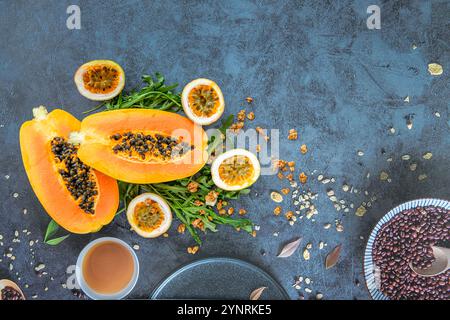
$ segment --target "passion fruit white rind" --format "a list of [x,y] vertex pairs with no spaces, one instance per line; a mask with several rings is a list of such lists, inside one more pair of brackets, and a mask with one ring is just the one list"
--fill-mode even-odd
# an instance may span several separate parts
[[[169,206],[165,200],[157,194],[149,193],[144,193],[134,198],[129,204],[127,211],[127,218],[133,230],[138,234],[143,237],[148,238],[154,238],[158,237],[166,232],[170,228],[172,221],[172,215],[171,210]],[[140,228],[135,224],[134,215],[135,209],[138,204],[143,202],[148,199],[152,200],[158,204],[162,211],[164,215],[164,219],[160,226],[150,232],[145,231]]]
[[[182,92],[181,99],[183,109],[188,118],[192,120],[195,123],[201,125],[208,125],[213,123],[217,121],[222,115],[224,111],[225,107],[225,103],[224,98],[222,92],[220,88],[214,81],[207,79],[203,78],[199,78],[192,81],[185,86]],[[193,112],[192,107],[189,102],[189,96],[192,90],[200,86],[206,86],[210,87],[214,90],[217,95],[218,101],[219,103],[218,108],[212,115],[208,116],[201,116],[197,115]]]
[[[231,191],[235,191],[247,188],[257,181],[260,175],[260,164],[256,156],[252,153],[244,149],[234,149],[226,152],[218,156],[213,162],[211,168],[212,179],[216,186],[224,190]],[[220,173],[220,167],[223,162],[228,159],[229,159],[235,156],[241,156],[245,157],[249,160],[249,164],[253,169],[252,174],[239,183],[237,184],[233,183],[233,184],[228,183],[221,178]]]
[[[96,101],[102,101],[109,100],[115,97],[123,90],[125,83],[125,74],[123,70],[120,65],[113,61],[109,60],[94,60],[89,62],[88,62],[79,67],[74,76],[74,81],[79,92],[82,95],[88,99]],[[89,90],[86,86],[84,82],[84,76],[87,71],[96,66],[106,66],[112,68],[116,70],[119,78],[117,83],[115,87],[108,91],[104,93],[96,93]]]

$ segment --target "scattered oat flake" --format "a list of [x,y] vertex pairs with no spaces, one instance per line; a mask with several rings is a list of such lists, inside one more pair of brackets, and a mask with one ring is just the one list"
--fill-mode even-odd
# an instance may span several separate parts
[[361,206],[358,207],[355,213],[355,215],[359,216],[360,217],[364,216],[367,211],[365,207],[361,205]]
[[289,257],[296,251],[299,246],[302,239],[303,238],[299,238],[285,245],[277,257],[279,257],[284,258]]
[[423,180],[427,179],[427,175],[425,174],[421,174],[418,176],[418,180],[420,181],[424,181]]
[[248,103],[252,103],[253,102],[253,98],[252,97],[248,97],[245,99],[247,102]]
[[342,245],[341,244],[337,246],[327,255],[325,262],[325,265],[326,269],[329,269],[333,267],[337,264],[340,254]]
[[428,71],[431,75],[435,76],[440,75],[443,73],[443,68],[440,64],[436,63],[432,63],[428,64]]
[[306,261],[310,259],[310,254],[309,250],[305,248],[303,252],[303,257],[305,261],[306,259]]
[[380,173],[380,180],[383,181],[384,181],[388,180],[389,176],[389,174],[387,172],[383,171]]
[[247,115],[247,119],[251,121],[253,121],[255,119],[255,115],[254,112],[249,112]]
[[417,168],[417,164],[416,163],[412,163],[410,166],[410,170],[413,171],[415,171]]
[[272,192],[271,192],[270,196],[273,201],[277,203],[281,203],[283,200],[283,196],[279,193],[274,191]]
[[250,300],[259,300],[259,299],[261,296],[263,292],[267,287],[262,287],[255,289],[250,295]]
[[342,232],[344,231],[344,227],[341,223],[337,223],[336,226],[336,231],[338,232]]
[[407,154],[401,156],[402,160],[407,161],[411,159],[411,156]]
[[432,157],[432,153],[430,152],[426,152],[428,153],[423,154],[423,159],[428,160],[430,160]]
[[408,102],[409,104],[410,100],[410,97],[408,96],[406,96],[404,100],[404,102]]

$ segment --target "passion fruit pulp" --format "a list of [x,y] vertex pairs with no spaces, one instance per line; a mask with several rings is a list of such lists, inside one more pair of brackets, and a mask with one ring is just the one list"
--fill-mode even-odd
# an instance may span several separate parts
[[190,82],[190,83],[185,86],[182,93],[182,103],[183,109],[187,116],[194,122],[200,125],[208,125],[218,120],[221,116],[223,114],[225,105],[223,95],[218,85],[213,81],[208,79],[200,78]]
[[170,227],[172,220],[172,214],[170,208],[165,200],[161,197],[152,193],[144,193],[133,199],[130,203],[127,210],[127,218],[133,230],[141,236],[147,238],[155,238],[165,233]]
[[75,74],[74,80],[79,91],[82,95],[91,100],[100,101],[112,99],[122,91],[125,83],[125,75],[123,69],[116,62],[109,60],[94,60],[82,65]]
[[211,168],[211,172],[214,183],[221,189],[232,191],[244,189],[252,185],[259,178],[260,172],[260,165],[256,156],[252,153],[243,149],[233,149],[218,156],[214,161]]

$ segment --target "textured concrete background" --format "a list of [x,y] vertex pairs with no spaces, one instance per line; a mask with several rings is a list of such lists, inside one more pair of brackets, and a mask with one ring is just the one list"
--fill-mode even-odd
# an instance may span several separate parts
[[[327,299],[369,299],[363,283],[362,258],[365,240],[376,221],[392,207],[405,201],[422,197],[450,198],[449,78],[450,62],[450,5],[448,1],[110,1],[42,1],[1,1],[0,22],[0,137],[2,148],[0,155],[0,233],[3,237],[0,253],[13,249],[14,261],[0,254],[0,277],[17,280],[29,297],[35,294],[41,299],[74,298],[70,291],[60,285],[66,281],[66,267],[75,263],[78,253],[89,241],[103,235],[116,236],[141,247],[138,253],[142,268],[141,279],[130,297],[145,298],[165,276],[184,263],[209,256],[232,256],[254,263],[271,273],[286,289],[294,300],[299,294],[292,286],[296,275],[311,277],[313,293],[321,291]],[[120,217],[98,234],[71,237],[56,248],[44,245],[41,239],[49,219],[31,190],[21,163],[18,140],[18,130],[21,123],[31,117],[31,108],[41,104],[51,107],[62,107],[81,119],[83,111],[95,105],[78,94],[72,79],[75,69],[86,61],[100,58],[113,59],[120,63],[126,72],[128,89],[139,85],[141,74],[159,71],[165,74],[169,82],[184,84],[193,78],[204,77],[214,79],[220,84],[227,102],[226,114],[235,113],[243,106],[256,112],[256,120],[248,125],[282,129],[281,159],[297,160],[297,167],[308,173],[315,171],[336,179],[333,186],[338,196],[358,205],[367,199],[363,190],[379,197],[363,218],[356,217],[353,211],[345,215],[336,212],[325,194],[327,187],[313,179],[307,184],[312,191],[319,193],[317,222],[306,220],[290,226],[284,218],[273,216],[268,190],[285,186],[274,176],[262,177],[254,187],[251,195],[242,199],[237,206],[247,208],[250,216],[261,228],[256,238],[224,228],[215,234],[209,234],[200,252],[194,256],[186,254],[186,247],[194,243],[187,235],[181,236],[172,228],[169,238],[146,240],[130,232],[125,217]],[[288,259],[275,258],[283,243],[299,235],[314,245],[311,261],[306,262],[300,257],[301,250]],[[66,7],[71,4],[80,4],[82,30],[67,30],[66,25]],[[366,26],[366,7],[377,3],[381,8],[382,30],[368,30]],[[326,271],[323,264],[327,251],[340,243],[344,245],[339,265]],[[438,61],[444,68],[444,74],[436,78],[428,74],[426,65]],[[322,224],[341,218],[346,231],[325,230]],[[409,162],[399,158],[408,153],[419,166],[415,173],[409,170]],[[339,190],[345,181],[362,192],[346,194]],[[295,142],[286,139],[289,128],[299,129],[299,140]],[[34,266],[45,263],[48,275],[36,276]],[[407,130],[404,116],[414,114],[413,130]],[[298,146],[305,142],[311,151],[305,156],[299,156]],[[382,169],[390,174],[391,182],[381,182],[378,177]],[[248,96],[254,97],[254,105],[247,107],[243,99]],[[432,160],[422,160],[422,154],[427,151],[434,153]],[[318,241],[328,242],[327,250],[318,251]],[[418,174],[427,174],[429,178],[419,183]],[[39,243],[30,248],[28,242],[37,239]],[[16,229],[21,242],[13,242]],[[357,156],[357,149],[365,152],[364,157]],[[391,126],[396,129],[395,135],[388,132]],[[291,206],[284,202],[285,211]],[[411,102],[403,102],[408,95]]]

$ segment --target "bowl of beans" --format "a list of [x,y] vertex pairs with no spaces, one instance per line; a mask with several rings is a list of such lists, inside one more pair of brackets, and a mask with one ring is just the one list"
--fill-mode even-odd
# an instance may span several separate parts
[[450,248],[450,201],[435,199],[418,199],[401,204],[390,211],[377,223],[368,240],[364,256],[364,272],[367,287],[372,298],[376,300],[450,300],[450,270],[435,276],[427,277],[421,276],[412,271],[411,265],[418,268],[425,269],[433,264],[434,258],[431,246],[438,246]]

